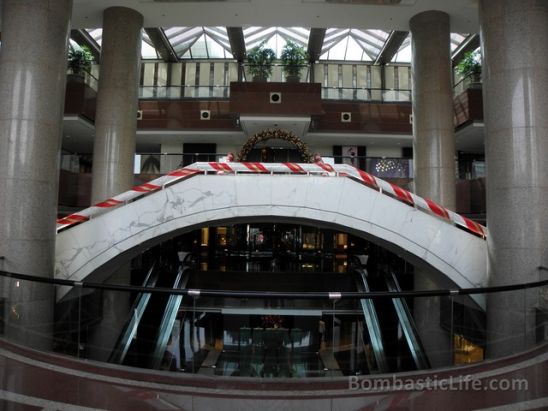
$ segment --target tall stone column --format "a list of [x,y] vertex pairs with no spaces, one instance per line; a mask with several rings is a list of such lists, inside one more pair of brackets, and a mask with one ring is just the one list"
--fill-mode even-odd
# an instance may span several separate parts
[[[539,266],[548,264],[548,134],[548,2],[532,0],[501,0],[496,2],[481,0],[480,5],[480,19],[483,62],[483,88],[487,182],[488,264],[491,285],[512,284],[540,280]],[[495,294],[488,297],[487,314],[488,327],[487,356],[494,357],[510,354],[524,349],[534,343],[535,309],[537,290]]]
[[[435,11],[428,11],[415,15],[410,21],[410,29],[412,36],[412,98],[414,153],[414,182],[415,192],[419,195],[433,200],[450,209],[455,211],[455,144],[453,114],[453,100],[451,79],[450,34],[449,16],[445,12]],[[432,365],[436,367],[450,365],[452,360],[450,335],[440,327],[440,298],[418,298],[414,305],[414,315],[417,327]],[[425,290],[439,288],[430,278],[428,273],[415,269],[414,290]]]
[[104,10],[101,62],[95,124],[96,128],[93,158],[92,185],[92,204],[97,203],[131,188],[133,184],[133,169],[138,102],[138,84],[140,71],[141,47],[141,30],[143,23],[143,16],[134,10],[123,7],[112,7]]
[[[141,56],[141,31],[143,24],[143,16],[135,10],[123,7],[112,7],[105,10],[103,16],[103,29],[100,73],[96,112],[96,134],[94,144],[92,180],[92,205],[129,189],[133,186],[133,176],[138,103],[138,91]],[[129,308],[129,293],[105,291],[103,295],[103,319],[90,337],[89,352],[93,359],[106,360],[127,318]],[[128,263],[119,268],[108,281],[117,284],[130,284],[130,267]]]
[[[451,334],[440,326],[442,322],[450,322],[450,319],[441,317],[441,309],[442,299],[448,297],[420,297],[413,300],[415,324],[420,335],[422,343],[432,367],[437,368],[453,365],[453,354],[452,349]],[[415,270],[414,279],[414,290],[432,290],[445,288],[439,284],[427,273]]]
[[[2,49],[0,55],[0,255],[4,257],[0,262],[0,269],[8,271],[50,278],[54,276],[54,262],[60,149],[67,63],[67,46],[72,0],[4,0],[2,11]],[[51,348],[54,293],[53,287],[44,284],[6,280],[1,282],[1,297],[6,299],[6,335],[24,344],[43,349]]]
[[410,21],[410,28],[412,36],[412,105],[413,119],[415,191],[418,195],[429,198],[452,210],[455,210],[455,144],[453,114],[453,100],[451,79],[450,36],[449,16],[445,12],[435,11],[427,11],[414,16]]

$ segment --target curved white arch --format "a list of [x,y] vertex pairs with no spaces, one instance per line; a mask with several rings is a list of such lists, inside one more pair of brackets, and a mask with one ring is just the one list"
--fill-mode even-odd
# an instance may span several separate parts
[[381,242],[386,247],[400,253],[404,253],[412,260],[443,274],[460,288],[485,286],[487,282],[486,255],[486,241],[456,227],[437,217],[418,210],[348,178],[301,175],[274,175],[241,174],[237,175],[199,175],[149,195],[138,201],[116,208],[57,235],[55,278],[81,280],[114,258],[144,243],[171,233],[218,221],[257,220],[286,220],[335,227]]

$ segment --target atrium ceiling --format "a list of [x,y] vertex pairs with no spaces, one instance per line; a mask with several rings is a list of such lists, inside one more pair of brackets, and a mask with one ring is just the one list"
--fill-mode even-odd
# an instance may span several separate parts
[[[143,59],[163,59],[169,61],[179,61],[189,59],[232,59],[241,60],[246,51],[263,41],[279,55],[284,44],[289,40],[297,43],[314,52],[314,60],[359,61],[380,63],[409,63],[411,58],[410,41],[408,34],[409,21],[412,16],[427,10],[442,10],[450,15],[452,36],[451,45],[453,52],[469,40],[467,33],[476,33],[478,29],[477,0],[114,0],[73,0],[72,28],[80,31],[79,39],[74,38],[79,44],[85,37],[96,52],[100,49],[101,37],[102,13],[105,8],[116,6],[130,7],[143,14],[145,31],[143,36],[142,55]],[[245,40],[244,49],[235,50],[235,33]],[[310,47],[316,43],[316,49]]]
[[[170,49],[166,55],[175,57],[173,61],[192,59],[236,59],[230,36],[234,29],[240,29],[244,40],[245,51],[263,42],[280,56],[283,47],[288,40],[310,49],[311,45],[311,29],[298,27],[260,27],[234,28],[229,32],[226,27],[214,27],[195,26],[187,27],[156,28],[143,30],[142,59],[162,59],[162,53],[156,49],[163,47]],[[323,31],[322,48],[318,50],[319,60],[342,61],[378,62],[381,55],[387,49],[387,45],[395,41],[391,33],[402,33],[387,63],[409,63],[411,59],[410,34],[402,31],[389,31],[372,29],[329,28]],[[80,38],[76,40],[79,44],[84,36],[92,48],[100,50],[102,38],[102,28],[79,30]],[[471,36],[464,34],[451,33],[451,51],[453,52],[470,40]],[[152,29],[164,40],[160,45],[149,34]]]

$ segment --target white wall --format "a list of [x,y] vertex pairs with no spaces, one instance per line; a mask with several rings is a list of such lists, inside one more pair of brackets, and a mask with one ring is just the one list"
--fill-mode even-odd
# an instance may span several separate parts
[[387,157],[402,158],[402,146],[398,146],[392,147],[387,146],[367,145],[367,157]]

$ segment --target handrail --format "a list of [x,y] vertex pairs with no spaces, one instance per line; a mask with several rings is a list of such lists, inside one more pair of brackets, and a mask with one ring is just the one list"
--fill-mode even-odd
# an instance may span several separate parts
[[[413,317],[405,299],[395,298],[392,301],[394,308],[407,343],[412,357],[415,363],[417,369],[427,369],[431,368],[430,363],[425,350]],[[389,291],[396,292],[401,290],[399,283],[395,274],[393,271],[386,271],[384,274],[386,284]]]
[[[360,301],[366,326],[378,369],[382,373],[388,372],[389,369],[385,351],[381,328],[379,322],[377,311],[372,300],[368,299],[361,299]],[[365,269],[356,269],[357,279],[357,286],[358,290],[368,292],[370,291]]]
[[377,191],[387,195],[421,211],[425,211],[461,228],[466,231],[485,240],[487,236],[487,229],[483,226],[440,205],[429,199],[421,197],[402,188],[349,165],[341,164],[332,165],[324,163],[269,163],[247,162],[221,163],[213,162],[198,162],[186,167],[175,170],[165,175],[120,194],[81,211],[57,220],[57,231],[82,223],[111,209],[142,197],[170,185],[199,174],[211,174],[218,175],[243,173],[248,174],[279,174],[320,175],[330,177],[346,177]]
[[534,282],[497,286],[472,288],[390,292],[386,291],[366,292],[349,292],[343,291],[321,292],[289,292],[255,291],[216,290],[204,289],[185,289],[175,290],[171,288],[159,287],[155,288],[139,286],[131,286],[115,284],[107,284],[41,277],[4,271],[0,271],[0,277],[10,278],[21,280],[54,285],[120,291],[144,292],[154,294],[163,294],[186,295],[193,297],[220,297],[243,298],[271,298],[294,299],[329,299],[334,300],[345,299],[349,300],[394,298],[451,296],[450,297],[511,291],[528,289],[548,286],[548,279]]

